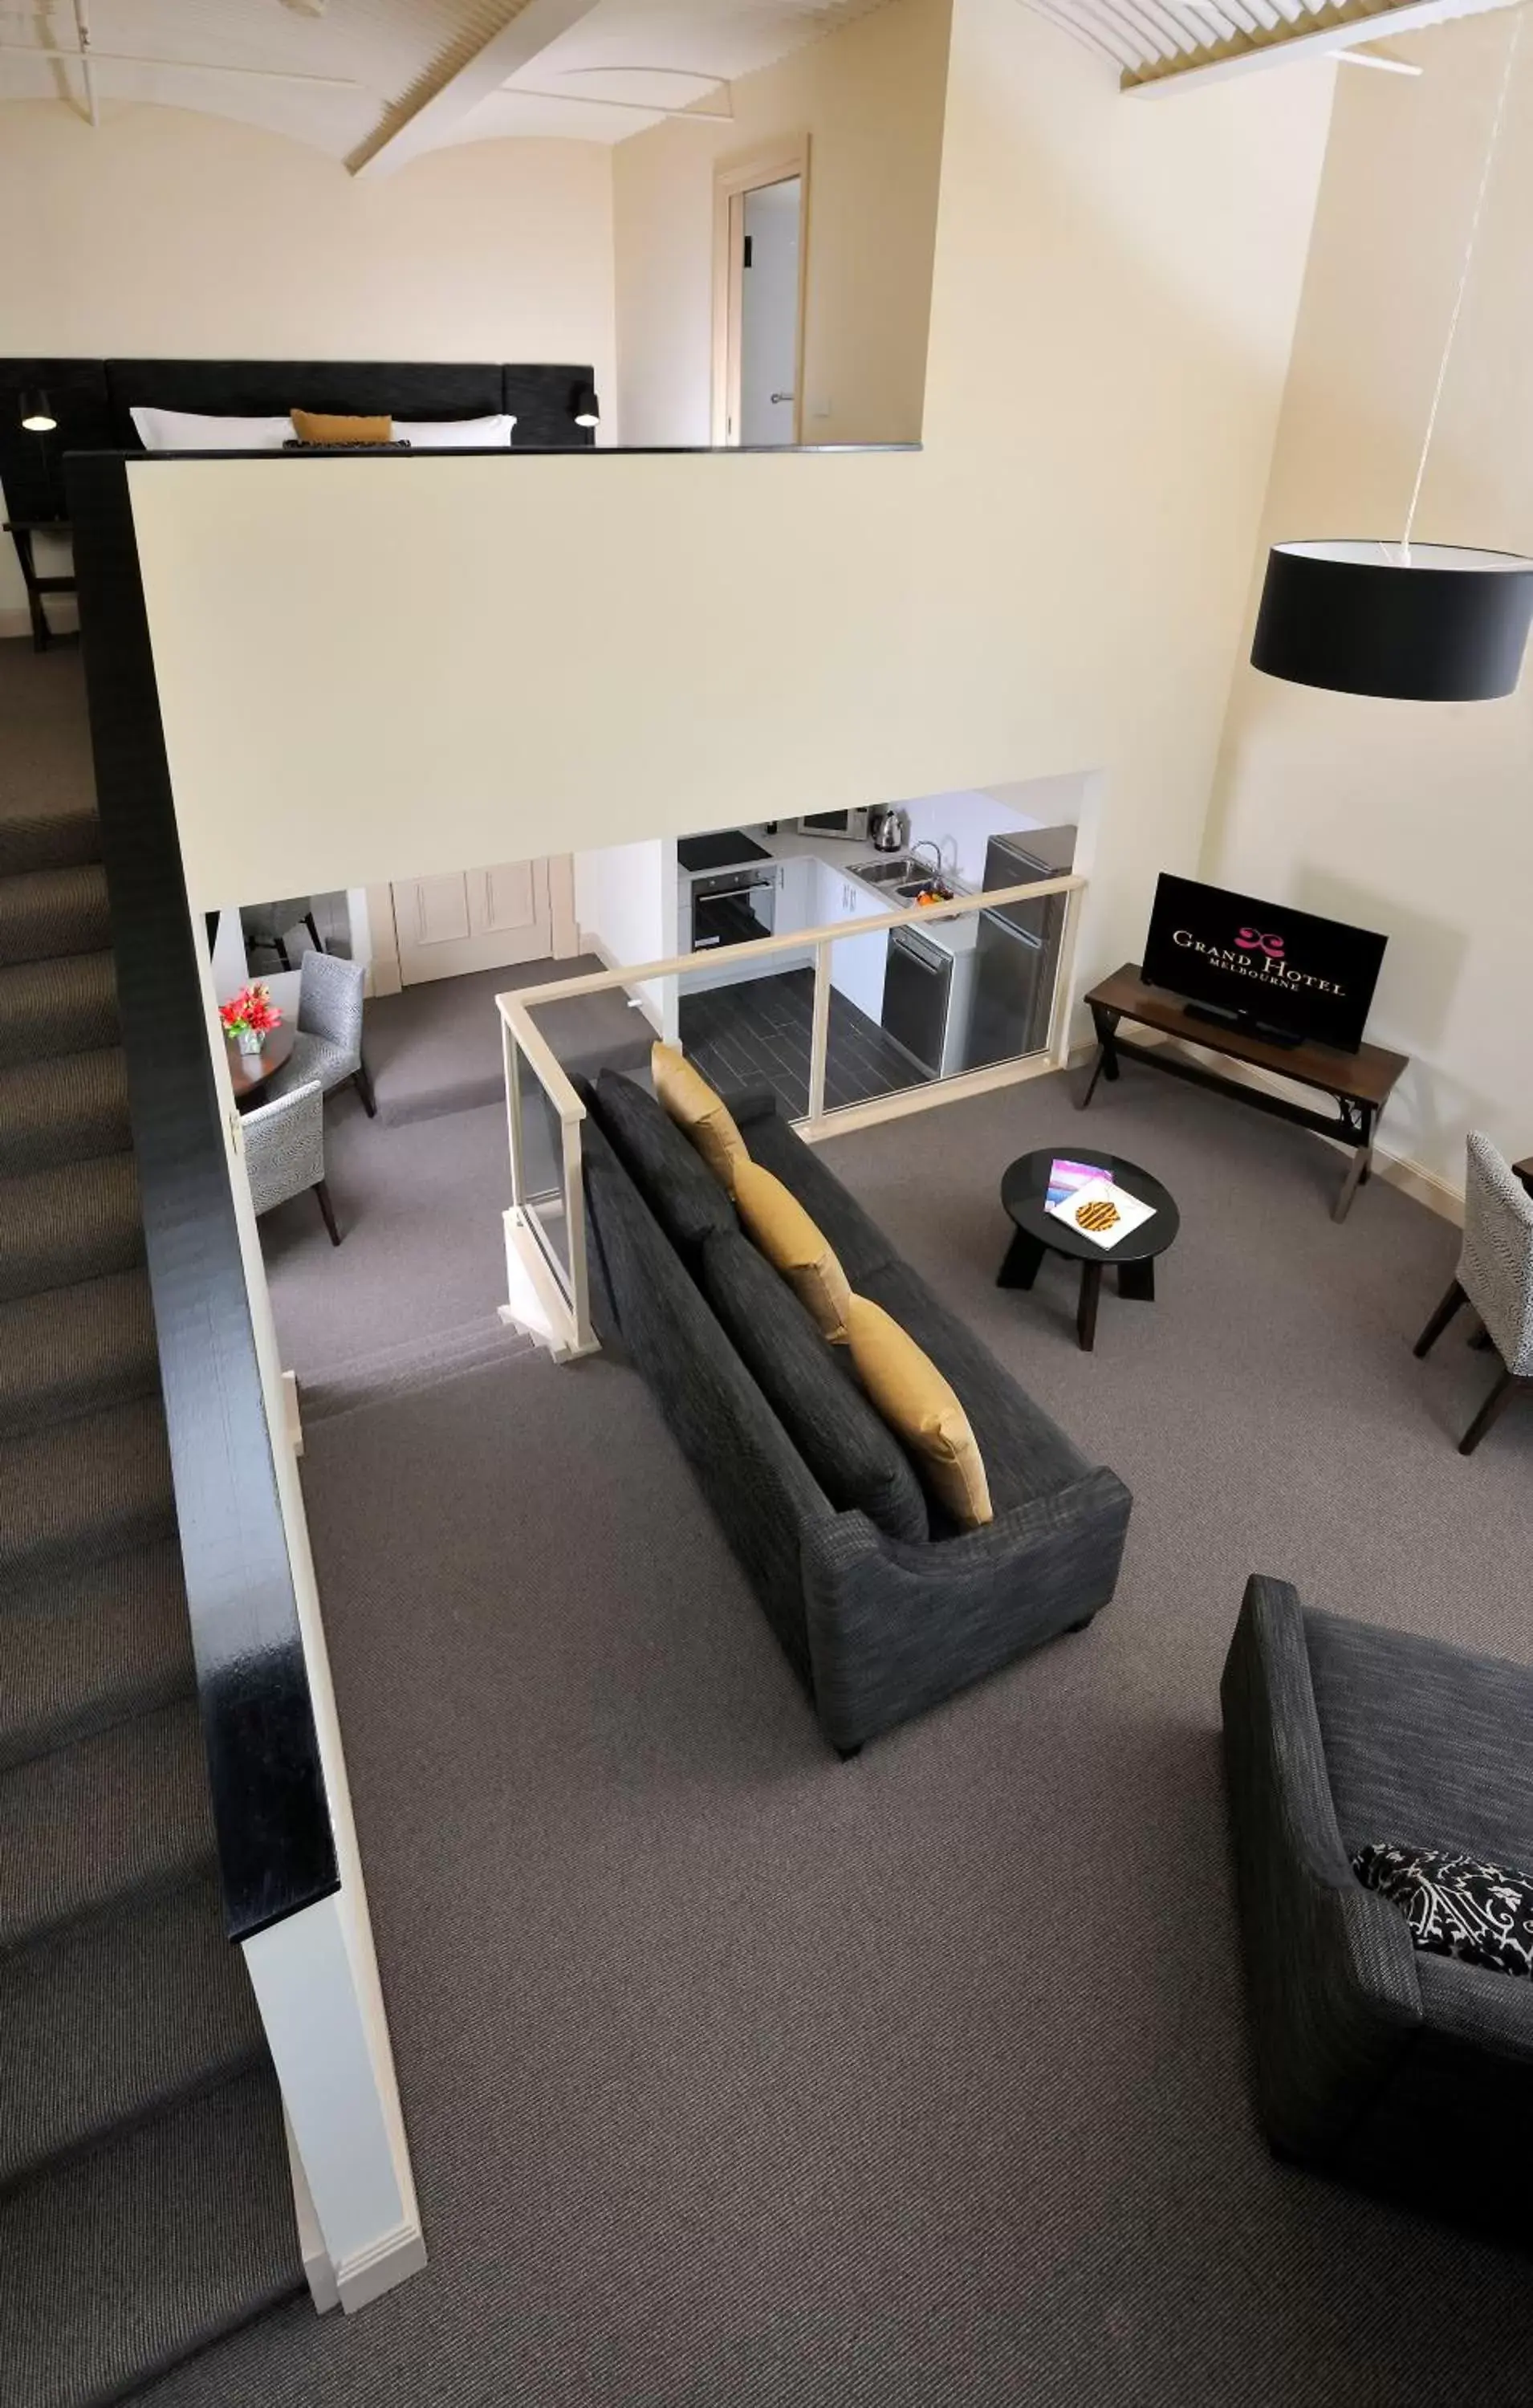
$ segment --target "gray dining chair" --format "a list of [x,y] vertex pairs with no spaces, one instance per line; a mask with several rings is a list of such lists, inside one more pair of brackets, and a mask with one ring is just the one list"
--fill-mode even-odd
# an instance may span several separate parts
[[322,1091],[318,1081],[309,1081],[286,1096],[244,1113],[240,1122],[245,1161],[255,1211],[258,1217],[295,1196],[313,1188],[332,1245],[339,1246],[341,1237],[324,1175]]
[[1499,1357],[1502,1373],[1460,1442],[1459,1453],[1471,1454],[1515,1391],[1533,1386],[1533,1199],[1501,1153],[1483,1132],[1469,1134],[1463,1245],[1457,1274],[1416,1344],[1415,1354],[1423,1358],[1465,1302],[1478,1314],[1485,1340]]
[[287,1061],[269,1082],[269,1092],[279,1096],[314,1079],[326,1095],[350,1081],[354,1084],[369,1117],[376,1115],[376,1098],[362,1051],[365,971],[362,967],[339,955],[308,952],[303,956],[294,1049]]
[[241,930],[248,949],[260,946],[276,952],[283,970],[290,970],[292,966],[285,941],[288,933],[301,924],[306,927],[316,952],[324,950],[313,913],[313,897],[303,895],[240,908]]

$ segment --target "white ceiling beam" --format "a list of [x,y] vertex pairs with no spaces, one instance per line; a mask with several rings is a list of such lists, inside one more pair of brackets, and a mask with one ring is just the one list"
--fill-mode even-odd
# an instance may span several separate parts
[[587,108],[608,108],[644,114],[657,121],[667,118],[689,119],[698,122],[732,124],[738,122],[731,112],[701,109],[690,106],[678,108],[589,93],[555,91],[512,83],[503,87],[500,97],[521,97]]
[[[1488,12],[1485,0],[1405,0],[1405,5],[1390,5],[1390,0],[1340,0],[1340,6],[1326,8],[1323,17],[1209,43],[1190,59],[1157,60],[1139,69],[1124,72],[1122,91],[1137,96],[1153,96],[1244,74],[1305,56],[1311,58],[1355,49],[1358,43],[1440,23],[1463,16]],[[1490,0],[1490,7],[1517,4],[1517,0]]]
[[93,41],[85,53],[79,49],[0,40],[0,57],[38,59],[94,67],[119,65],[168,73],[247,77],[351,92],[364,90],[354,79],[313,74],[289,69],[100,50]]
[[347,165],[353,177],[387,174],[441,142],[480,101],[491,95],[595,7],[599,0],[527,0],[512,19],[437,85],[427,87],[386,111],[378,130],[349,157]]

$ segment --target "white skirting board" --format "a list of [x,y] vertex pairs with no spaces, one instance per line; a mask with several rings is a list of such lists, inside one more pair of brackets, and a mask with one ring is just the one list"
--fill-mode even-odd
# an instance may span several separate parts
[[[600,959],[605,970],[621,972],[625,966],[616,958],[603,939],[593,931],[580,930],[577,939],[579,951]],[[652,999],[641,992],[629,995],[630,1005],[646,1018],[657,1037],[674,1041],[674,1032],[667,1032],[662,1014],[657,1011]]]

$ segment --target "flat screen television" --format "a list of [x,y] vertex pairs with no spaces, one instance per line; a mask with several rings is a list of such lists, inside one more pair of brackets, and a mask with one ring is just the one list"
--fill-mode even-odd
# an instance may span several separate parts
[[1163,872],[1159,880],[1142,965],[1143,980],[1184,997],[1198,1016],[1234,1023],[1281,1044],[1313,1043],[1354,1053],[1362,1039],[1387,939],[1380,934]]

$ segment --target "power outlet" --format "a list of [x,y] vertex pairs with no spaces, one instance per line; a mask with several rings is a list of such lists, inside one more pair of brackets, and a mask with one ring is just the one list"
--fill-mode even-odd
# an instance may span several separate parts
[[828,394],[822,394],[811,398],[810,410],[811,418],[817,420],[827,420],[832,414],[832,400]]

